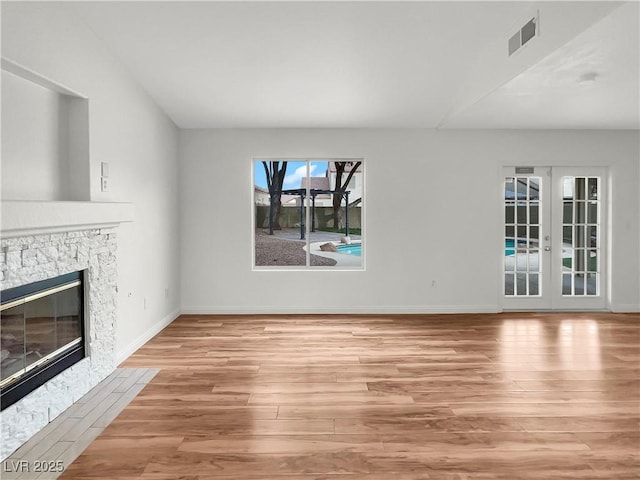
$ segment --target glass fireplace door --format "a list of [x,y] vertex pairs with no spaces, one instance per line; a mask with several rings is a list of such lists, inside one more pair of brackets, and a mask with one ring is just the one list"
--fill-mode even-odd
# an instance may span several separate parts
[[[56,370],[57,363],[63,369],[69,367],[72,356],[76,361],[84,357],[83,322],[83,286],[81,280],[74,278],[81,275],[78,273],[61,276],[61,284],[51,286],[52,281],[45,281],[3,291],[3,303],[1,307],[0,354],[0,388],[3,408],[7,406],[6,394],[16,389],[31,391],[62,370]],[[39,371],[44,372],[44,382],[31,381],[39,375]],[[33,384],[29,388],[23,387],[30,382]],[[11,399],[17,395],[10,394]]]

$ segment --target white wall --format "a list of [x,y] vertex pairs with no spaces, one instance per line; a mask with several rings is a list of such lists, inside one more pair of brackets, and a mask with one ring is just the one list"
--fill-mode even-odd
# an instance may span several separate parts
[[[612,180],[612,309],[640,311],[640,236],[638,218],[640,199],[637,183],[639,168],[638,131],[501,131],[445,130],[193,130],[180,132],[180,176],[182,304],[184,312],[480,312],[501,310],[502,217],[499,205],[502,165],[597,165],[609,167]],[[271,157],[364,158],[366,177],[366,271],[252,271],[251,162],[253,156]]]
[[67,152],[67,142],[66,121],[61,121],[61,114],[65,111],[63,95],[2,70],[2,198],[18,200],[60,200],[64,198],[62,173],[66,171],[64,160]]
[[[90,158],[90,199],[96,201],[133,202],[135,211],[134,223],[123,225],[118,232],[118,314],[116,340],[120,359],[150,334],[175,317],[179,308],[179,279],[178,256],[179,248],[177,194],[177,128],[107,50],[98,38],[60,4],[20,2],[3,2],[2,7],[2,56],[89,98]],[[100,162],[110,163],[110,192],[100,192]]]

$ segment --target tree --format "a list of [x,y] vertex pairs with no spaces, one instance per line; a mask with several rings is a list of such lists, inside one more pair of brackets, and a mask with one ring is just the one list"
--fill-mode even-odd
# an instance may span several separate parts
[[[353,176],[359,168],[362,162],[360,161],[355,162],[351,161],[346,162],[333,162],[336,170],[336,176],[332,201],[333,207],[333,216],[334,228],[338,228],[339,224],[339,215],[344,192],[346,191],[347,187]],[[347,177],[343,185],[342,178],[347,169],[349,169]]]
[[262,161],[265,172],[270,199],[269,212],[269,235],[273,235],[273,229],[280,230],[279,219],[281,211],[281,197],[283,184],[287,168],[287,162],[270,161],[272,162]]

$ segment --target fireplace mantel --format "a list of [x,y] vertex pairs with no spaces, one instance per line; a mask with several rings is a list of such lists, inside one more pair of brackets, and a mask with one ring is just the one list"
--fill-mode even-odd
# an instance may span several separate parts
[[43,201],[1,200],[1,214],[0,231],[2,238],[8,238],[58,232],[64,232],[116,226],[121,223],[133,221],[133,204],[129,203],[66,201]]

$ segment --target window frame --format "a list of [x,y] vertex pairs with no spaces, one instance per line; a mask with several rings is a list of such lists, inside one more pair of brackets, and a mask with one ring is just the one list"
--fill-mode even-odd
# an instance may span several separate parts
[[[364,157],[310,157],[254,156],[251,160],[251,200],[250,204],[251,212],[251,270],[260,272],[301,271],[366,271],[366,251],[364,238],[366,230],[366,207],[364,199],[366,195],[366,182],[365,161]],[[305,265],[256,265],[256,225],[257,219],[256,186],[256,171],[263,161],[298,162],[304,162],[307,166],[307,177],[309,177],[310,166],[312,162],[361,162],[361,183],[359,187],[363,201],[360,206],[360,221],[362,250],[360,265],[353,265],[315,266],[310,264],[310,246],[312,242],[310,237],[311,209],[311,202],[309,194],[309,181],[306,188],[307,192],[304,199],[305,205],[305,224],[306,260]]]

